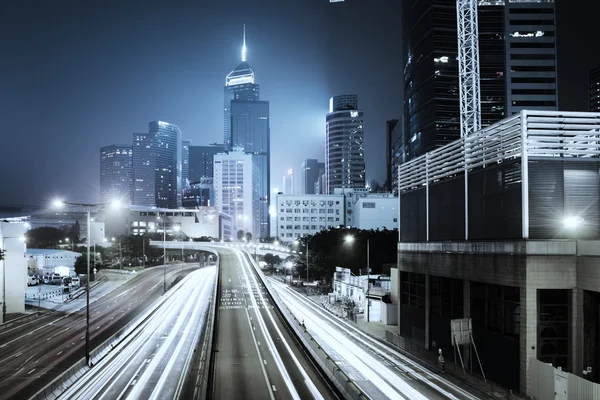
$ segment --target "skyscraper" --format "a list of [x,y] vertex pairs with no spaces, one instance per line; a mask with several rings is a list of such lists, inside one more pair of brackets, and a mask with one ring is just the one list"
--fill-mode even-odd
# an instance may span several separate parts
[[133,133],[133,139],[132,154],[133,176],[132,205],[155,207],[156,203],[155,178],[155,154],[154,135],[149,133]]
[[182,141],[182,170],[181,177],[182,187],[185,188],[189,183],[189,154],[190,156],[189,150],[191,146],[191,141]]
[[287,174],[282,177],[282,186],[283,194],[294,194],[294,176],[293,169],[288,169]]
[[128,145],[110,145],[100,148],[100,195],[102,203],[108,203],[117,199],[126,204],[131,204],[133,177],[132,152],[132,146]]
[[149,123],[149,133],[154,136],[155,154],[155,179],[156,207],[163,208],[176,208],[181,207],[182,201],[182,186],[181,182],[182,170],[182,147],[181,132],[176,125],[161,121],[154,121]]
[[589,110],[593,112],[600,112],[600,65],[590,71],[589,76]]
[[268,101],[259,101],[259,86],[254,83],[254,72],[246,61],[246,56],[245,25],[244,30],[241,63],[227,75],[224,93],[224,114],[225,122],[224,141],[226,151],[241,147],[245,152],[253,154],[254,160],[258,175],[254,182],[253,200],[255,213],[254,218],[254,236],[263,238],[270,236],[269,222],[270,148],[269,105]]
[[269,115],[269,101],[255,101],[231,100],[231,146],[243,148],[245,152],[253,154],[258,176],[254,183],[254,209],[258,212],[254,215],[255,221],[254,234],[258,237],[264,238],[269,236],[269,212],[270,164],[270,138]]
[[386,191],[396,193],[397,185],[398,167],[400,164],[399,159],[400,155],[401,137],[401,127],[402,125],[398,119],[394,119],[386,121]]
[[326,117],[326,159],[325,163],[326,185],[326,194],[333,194],[333,188],[365,188],[365,168],[363,142],[363,113],[358,110],[357,95],[345,95],[343,96],[336,96],[330,99],[330,111]]
[[246,61],[246,55],[247,53],[245,39],[245,24],[244,27],[241,63],[226,76],[226,81],[224,89],[224,142],[226,150],[231,150],[231,100],[255,101],[259,101],[259,85],[255,83],[254,72]]
[[[478,1],[478,16],[481,107],[481,127],[486,127],[523,109],[555,110],[557,105],[554,6],[552,1],[535,0],[514,2],[497,1]],[[456,2],[452,0],[408,0],[403,11],[407,38],[404,89],[404,132],[401,147],[403,160],[408,161],[436,148],[449,143],[460,137],[460,118],[456,8]]]
[[301,166],[302,190],[302,194],[319,194],[315,192],[315,185],[318,181],[320,176],[323,172],[320,171],[323,170],[324,172],[325,164],[320,162],[316,159],[306,159]]
[[133,134],[133,141],[132,155],[133,163],[133,205],[166,208],[176,208],[181,207],[182,199],[182,186],[181,182],[182,170],[182,149],[181,132],[177,126],[163,121],[154,121],[149,123],[149,133]]
[[214,155],[214,171],[215,205],[220,212],[228,215],[232,218],[236,233],[240,230],[251,233],[255,237],[254,209],[253,192],[255,169],[253,162],[253,155],[245,152],[240,148],[235,147],[234,150],[227,153],[222,153]]
[[190,146],[189,153],[189,178],[190,182],[199,182],[202,177],[213,177],[213,157],[217,154],[222,153],[226,150],[224,145],[217,143],[204,146]]

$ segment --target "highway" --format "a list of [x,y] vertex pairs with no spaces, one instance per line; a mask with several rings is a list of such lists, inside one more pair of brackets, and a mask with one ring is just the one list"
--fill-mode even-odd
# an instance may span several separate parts
[[62,399],[155,399],[182,398],[186,384],[187,371],[195,354],[195,350],[204,330],[215,281],[216,266],[211,266],[192,272],[174,287],[149,310],[141,316],[142,323],[133,328],[131,333],[87,373],[58,398]]
[[270,277],[268,283],[277,293],[281,299],[298,320],[303,320],[306,328],[324,350],[336,363],[370,398],[382,398],[412,400],[438,399],[475,400],[479,397],[445,379],[443,375],[433,372],[417,363],[410,358],[364,333],[351,323],[331,314],[320,305],[292,289],[286,284]]
[[213,378],[208,397],[212,399],[230,399],[241,398],[250,400],[281,399],[333,399],[338,398],[319,374],[309,359],[290,335],[270,301],[264,287],[257,276],[247,253],[236,249],[219,248],[221,267],[221,277],[218,309],[216,314],[217,322],[216,338],[214,351]]
[[[56,377],[85,356],[85,295],[47,315],[20,325],[0,331],[0,399],[19,398],[27,398],[33,395]],[[142,312],[163,294],[163,270],[161,266],[147,269],[132,279],[116,274],[109,278],[127,280],[123,282],[103,283],[90,291],[90,349],[98,346]],[[181,272],[181,265],[167,265],[167,283],[172,283]],[[197,269],[197,263],[184,266],[186,270]],[[106,292],[106,287],[111,288],[111,292]]]

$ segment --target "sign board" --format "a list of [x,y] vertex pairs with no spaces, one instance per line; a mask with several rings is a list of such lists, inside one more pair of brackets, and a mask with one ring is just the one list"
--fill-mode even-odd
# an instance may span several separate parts
[[458,345],[467,344],[471,344],[472,327],[472,323],[471,318],[464,318],[460,319],[451,319],[451,340],[453,346]]

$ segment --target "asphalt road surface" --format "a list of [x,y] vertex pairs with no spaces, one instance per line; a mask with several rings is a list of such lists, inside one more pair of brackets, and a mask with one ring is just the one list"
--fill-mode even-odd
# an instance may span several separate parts
[[[18,399],[29,398],[67,369],[85,356],[85,295],[62,308],[65,311],[56,311],[30,322],[0,331],[0,399]],[[99,345],[137,316],[163,294],[163,267],[154,267],[145,270],[120,285],[113,285],[114,290],[108,293],[101,293],[104,283],[90,291],[90,350]],[[167,266],[167,282],[172,283],[181,272],[181,265],[175,264]],[[197,264],[187,264],[186,270],[197,269]],[[123,276],[115,274],[108,279],[127,279]]]
[[214,375],[208,398],[217,399],[246,399],[250,400],[281,399],[332,399],[337,398],[328,385],[318,373],[308,357],[302,352],[281,321],[279,315],[273,307],[251,264],[247,253],[233,249],[219,248],[221,268],[221,291],[218,295],[219,302],[217,315],[216,348],[214,348]]

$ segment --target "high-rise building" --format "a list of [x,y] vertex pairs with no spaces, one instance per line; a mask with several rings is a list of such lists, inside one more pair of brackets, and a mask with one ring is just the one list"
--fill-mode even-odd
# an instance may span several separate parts
[[[315,185],[318,181],[320,176],[324,171],[325,163],[320,162],[316,159],[306,159],[302,164],[301,168],[302,190],[302,194],[319,194],[315,192]],[[319,171],[323,170],[323,172]]]
[[258,176],[254,183],[254,207],[257,212],[254,216],[255,220],[255,234],[262,238],[269,237],[270,233],[269,226],[269,212],[270,164],[270,138],[269,115],[269,101],[255,101],[231,100],[231,146],[243,148],[245,152],[253,154]]
[[116,199],[120,200],[123,204],[131,204],[133,178],[132,149],[132,145],[110,145],[100,148],[100,197],[102,203],[110,203]]
[[149,133],[154,136],[155,154],[155,179],[156,207],[163,208],[179,208],[182,204],[182,186],[181,182],[182,170],[182,149],[181,132],[176,125],[161,121],[152,121],[149,125]]
[[590,111],[595,112],[600,112],[600,65],[590,71],[589,76],[589,107]]
[[182,203],[182,186],[181,182],[182,172],[182,149],[181,132],[177,126],[163,121],[154,121],[149,123],[149,133],[137,133],[133,135],[132,157],[133,163],[133,197],[132,201],[134,205],[164,208],[180,208]]
[[325,164],[326,182],[326,194],[332,194],[334,188],[364,188],[366,183],[365,176],[365,168],[363,142],[363,113],[358,110],[357,95],[345,95],[343,96],[336,96],[330,99],[330,110],[326,117],[326,159]]
[[282,188],[283,194],[294,194],[294,176],[293,169],[288,169],[287,174],[282,177]]
[[222,144],[215,144],[217,143],[204,146],[190,146],[189,153],[189,180],[191,183],[198,182],[204,177],[213,177],[213,157],[217,154],[225,152],[225,146]]
[[400,153],[401,139],[401,129],[402,125],[398,119],[394,119],[386,121],[386,178],[385,189],[389,192],[397,192],[397,179]]
[[246,61],[245,25],[244,30],[241,63],[227,75],[224,91],[224,142],[226,151],[236,148],[243,148],[245,152],[253,154],[258,175],[255,181],[253,199],[256,212],[254,216],[255,220],[254,235],[262,238],[270,236],[269,221],[270,153],[269,102],[259,100],[259,86],[255,82],[254,72]]
[[154,135],[149,133],[133,133],[133,139],[132,154],[133,176],[132,205],[155,207],[156,205],[155,176],[155,154]]
[[255,238],[254,198],[254,188],[255,166],[253,160],[254,156],[236,147],[234,150],[227,153],[222,153],[214,155],[214,173],[215,205],[220,212],[228,215],[232,218],[235,232],[242,230],[246,233],[251,233]]
[[255,101],[259,101],[259,85],[255,83],[255,79],[254,72],[246,61],[245,24],[244,29],[242,52],[241,63],[226,76],[226,81],[224,89],[224,142],[226,150],[232,150],[231,137],[231,100]]
[[185,188],[189,183],[189,150],[191,145],[191,141],[182,141],[182,170],[181,177],[182,187]]
[[[486,127],[523,109],[546,110],[556,110],[557,104],[554,5],[553,1],[525,0],[517,2],[496,0],[478,2],[478,15],[481,109],[482,127]],[[456,2],[452,0],[410,0],[405,3],[404,17],[405,35],[408,39],[404,86],[404,108],[402,158],[405,162],[460,138],[460,118]]]

